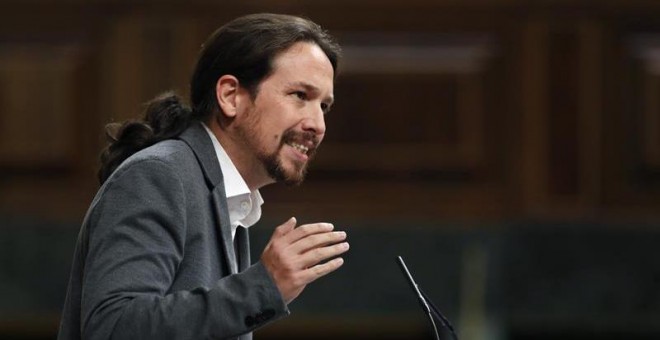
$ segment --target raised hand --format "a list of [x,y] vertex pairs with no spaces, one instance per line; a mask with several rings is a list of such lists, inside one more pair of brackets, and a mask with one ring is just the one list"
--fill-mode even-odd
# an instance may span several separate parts
[[288,304],[300,294],[306,285],[327,274],[339,268],[343,263],[343,259],[339,257],[326,262],[324,261],[346,252],[349,248],[349,243],[343,242],[346,238],[346,233],[342,231],[333,231],[334,225],[327,223],[318,223],[302,225],[296,228],[296,219],[293,217],[276,228],[261,257],[261,261],[273,278],[284,300]]

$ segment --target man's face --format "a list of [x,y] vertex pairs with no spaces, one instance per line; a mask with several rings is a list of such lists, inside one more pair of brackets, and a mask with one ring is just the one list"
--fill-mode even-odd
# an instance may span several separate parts
[[300,42],[293,45],[275,58],[272,73],[260,83],[256,98],[248,105],[235,126],[246,147],[245,150],[253,154],[262,169],[254,169],[263,172],[272,179],[290,184],[298,184],[303,181],[308,163],[325,135],[325,126],[324,115],[333,103],[333,81],[334,71],[328,58],[316,44]]

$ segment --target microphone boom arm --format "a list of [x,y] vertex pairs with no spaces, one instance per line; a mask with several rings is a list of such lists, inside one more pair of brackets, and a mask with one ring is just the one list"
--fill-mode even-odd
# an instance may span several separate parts
[[421,290],[414,280],[401,256],[397,256],[397,262],[400,268],[417,297],[422,308],[428,317],[433,328],[436,340],[439,340],[439,336],[435,320],[440,321],[442,326],[447,328],[450,332],[454,340],[458,340],[457,336],[452,325],[449,321],[431,301],[429,297]]

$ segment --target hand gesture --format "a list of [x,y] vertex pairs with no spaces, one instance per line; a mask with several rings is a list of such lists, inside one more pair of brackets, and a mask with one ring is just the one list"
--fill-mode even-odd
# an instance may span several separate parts
[[342,231],[333,231],[334,225],[327,223],[318,223],[302,225],[296,228],[296,219],[293,217],[276,228],[261,257],[261,261],[274,280],[284,300],[288,304],[300,294],[306,285],[327,274],[339,268],[343,263],[343,259],[339,257],[323,263],[322,262],[346,252],[349,248],[349,243],[343,242],[346,238],[346,233]]

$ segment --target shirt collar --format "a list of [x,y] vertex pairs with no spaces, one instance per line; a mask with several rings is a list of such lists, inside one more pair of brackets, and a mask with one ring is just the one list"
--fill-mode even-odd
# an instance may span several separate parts
[[234,234],[236,226],[240,225],[245,227],[249,227],[256,223],[261,217],[261,206],[264,202],[258,190],[250,191],[249,188],[228,155],[211,130],[203,122],[202,124],[212,141],[223,175],[223,179],[225,187],[225,193],[227,197],[230,217],[230,222],[232,226],[232,231]]

